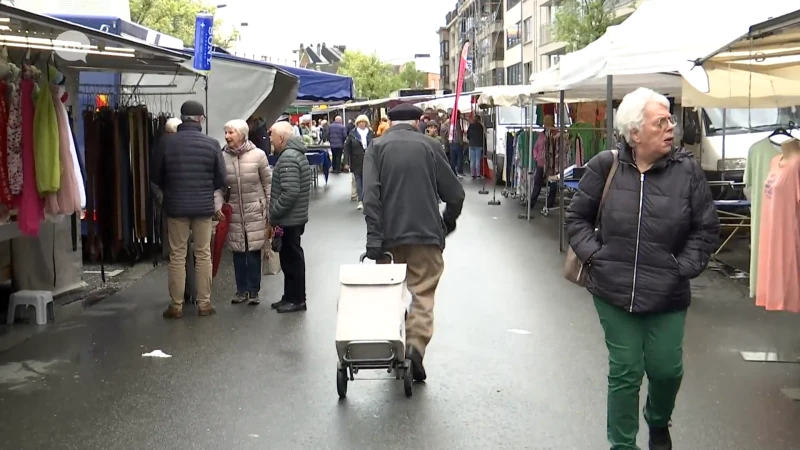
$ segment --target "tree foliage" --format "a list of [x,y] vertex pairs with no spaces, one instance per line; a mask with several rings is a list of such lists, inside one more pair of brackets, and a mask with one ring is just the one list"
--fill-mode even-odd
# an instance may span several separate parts
[[427,76],[425,72],[418,70],[415,62],[412,61],[404,64],[401,68],[397,76],[397,85],[399,85],[399,89],[406,88],[422,88],[426,87]]
[[555,16],[554,29],[556,40],[566,42],[568,53],[583,48],[603,35],[609,26],[615,25],[621,22],[617,17],[615,11],[616,0],[560,0]]
[[[157,31],[180,39],[189,47],[193,47],[194,41],[196,15],[201,12],[208,12],[213,14],[216,10],[215,6],[200,0],[129,0],[132,21]],[[222,22],[215,17],[214,26],[214,45],[223,48],[228,48],[239,38],[239,33],[235,26],[232,32],[224,34],[220,33]]]
[[405,88],[425,87],[426,77],[424,72],[418,70],[414,62],[410,62],[403,65],[399,73],[395,74],[393,66],[389,63],[384,62],[375,54],[366,54],[359,51],[351,51],[347,50],[337,72],[339,74],[353,77],[357,96],[373,99],[386,98],[394,91]]

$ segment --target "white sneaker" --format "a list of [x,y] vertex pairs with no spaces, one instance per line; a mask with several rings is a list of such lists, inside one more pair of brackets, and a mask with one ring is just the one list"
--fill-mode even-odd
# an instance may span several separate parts
[[363,203],[361,202],[359,202],[357,206],[357,210],[363,210]]

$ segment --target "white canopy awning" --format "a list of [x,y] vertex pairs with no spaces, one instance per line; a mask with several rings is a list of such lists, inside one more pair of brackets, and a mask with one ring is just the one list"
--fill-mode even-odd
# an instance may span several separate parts
[[[676,74],[690,66],[701,55],[706,55],[726,44],[746,34],[754,17],[758,20],[785,13],[796,7],[784,0],[765,0],[754,3],[743,3],[732,9],[728,0],[651,0],[644,3],[621,25],[609,28],[606,34],[582,50],[562,56],[556,76],[550,79],[537,81],[532,79],[532,88],[537,92],[554,92],[565,90],[568,98],[593,98],[600,85],[605,86],[607,76],[613,76],[614,93],[629,91],[628,87],[648,87],[667,95],[678,95],[682,87],[681,80],[667,74]],[[681,29],[690,31],[675,33],[670,27],[677,23]]]
[[800,10],[751,26],[748,34],[718,50],[701,61],[702,66],[696,66],[681,72],[684,77],[682,99],[684,106],[696,106],[726,108],[770,108],[800,105]]

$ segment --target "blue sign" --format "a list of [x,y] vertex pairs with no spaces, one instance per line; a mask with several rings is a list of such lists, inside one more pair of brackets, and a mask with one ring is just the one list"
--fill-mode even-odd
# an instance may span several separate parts
[[196,16],[195,33],[193,61],[193,69],[201,71],[210,71],[211,67],[211,63],[213,46],[213,15],[208,13],[201,13]]

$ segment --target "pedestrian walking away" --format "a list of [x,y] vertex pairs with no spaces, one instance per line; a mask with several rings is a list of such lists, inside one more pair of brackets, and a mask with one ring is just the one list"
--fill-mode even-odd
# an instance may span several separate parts
[[[271,228],[268,215],[272,178],[272,173],[266,154],[247,138],[249,130],[247,123],[241,120],[231,120],[224,127],[226,144],[222,151],[226,170],[226,184],[229,188],[229,202],[232,212],[227,240],[228,246],[232,252],[236,287],[236,292],[231,301],[236,304],[248,301],[252,306],[260,303],[259,297],[262,273],[262,252],[271,235]],[[223,191],[215,191],[215,204],[219,212],[223,202]],[[218,214],[215,219],[222,219]]]
[[[384,252],[391,252],[396,263],[407,264],[407,281],[412,300],[406,323],[407,358],[411,360],[414,380],[423,382],[427,376],[422,362],[433,333],[435,292],[444,269],[443,252],[445,245],[445,237],[456,229],[456,220],[460,216],[465,196],[464,189],[449,166],[440,142],[417,131],[422,111],[413,105],[401,104],[389,111],[390,128],[367,149],[364,160],[364,211],[367,227],[366,253],[368,258],[384,263]],[[440,215],[439,198],[446,204],[444,213]]]
[[362,211],[363,207],[363,161],[365,152],[374,137],[374,132],[370,129],[369,118],[365,115],[360,115],[356,120],[356,128],[349,134],[345,143],[345,168],[350,170],[355,181],[358,202],[357,209]]
[[270,136],[273,148],[279,156],[273,172],[269,208],[269,217],[273,226],[280,226],[283,232],[279,252],[281,267],[284,276],[284,293],[280,300],[270,305],[280,313],[306,311],[306,269],[304,253],[301,243],[301,239],[308,221],[311,186],[312,181],[311,170],[305,154],[306,150],[301,139],[293,136],[291,126],[284,122],[280,122],[273,125]]
[[649,450],[672,450],[670,429],[672,416],[683,375],[683,343],[686,314],[691,301],[690,279],[699,276],[706,267],[719,235],[719,221],[710,190],[699,162],[685,149],[672,147],[676,118],[671,115],[667,98],[646,88],[640,88],[624,97],[616,114],[616,127],[623,139],[616,151],[604,151],[590,160],[565,217],[570,246],[586,271],[586,287],[593,297],[609,354],[607,413],[607,436],[613,450],[635,450],[639,424],[639,393],[643,376],[648,376],[648,393],[643,415],[649,427]]
[[161,148],[155,152],[151,173],[151,180],[163,193],[170,251],[168,282],[171,304],[162,316],[166,318],[183,318],[183,308],[186,273],[186,256],[190,232],[193,239],[197,288],[197,312],[202,316],[214,314],[215,310],[211,304],[212,265],[211,254],[212,218],[216,214],[214,192],[224,187],[226,174],[219,142],[203,133],[201,128],[205,118],[204,106],[197,101],[186,101],[181,107],[181,123],[174,134],[165,135],[160,142]]
[[350,131],[343,125],[341,116],[336,116],[333,123],[328,126],[327,132],[331,150],[332,158],[332,173],[340,173],[342,168],[342,160],[345,142],[346,139]]
[[475,116],[472,121],[467,130],[467,139],[469,147],[469,159],[471,174],[473,179],[482,177],[482,162],[484,146],[484,129],[479,116]]

